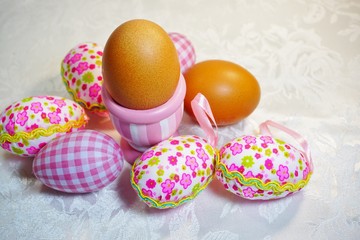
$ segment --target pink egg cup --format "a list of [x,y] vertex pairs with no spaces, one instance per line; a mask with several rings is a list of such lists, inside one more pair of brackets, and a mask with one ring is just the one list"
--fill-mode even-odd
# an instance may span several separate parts
[[183,75],[180,73],[179,83],[172,97],[164,104],[151,109],[141,110],[136,110],[123,107],[114,101],[107,91],[105,87],[102,88],[102,95],[104,103],[109,112],[110,117],[114,126],[122,137],[121,145],[125,155],[126,160],[131,164],[144,151],[162,141],[176,134],[178,128],[183,116],[184,106],[183,102],[185,97],[186,89],[186,84]]

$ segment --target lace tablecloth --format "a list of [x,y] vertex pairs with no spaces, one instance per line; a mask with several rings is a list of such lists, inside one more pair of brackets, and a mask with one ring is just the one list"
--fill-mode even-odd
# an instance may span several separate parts
[[[228,239],[360,239],[360,2],[356,0],[276,0],[272,1],[250,0],[217,1],[213,0],[170,1],[149,1],[141,0],[119,1],[67,1],[25,0],[20,1],[2,0],[0,4],[0,110],[14,102],[33,95],[56,95],[69,98],[60,76],[60,62],[67,52],[79,42],[90,41],[104,45],[111,32],[124,21],[136,18],[145,18],[156,22],[169,32],[178,32],[185,35],[193,42],[197,55],[197,62],[209,59],[222,59],[235,62],[249,69],[259,81],[262,91],[261,101],[257,109],[245,120],[233,125],[219,129],[219,146],[235,137],[256,132],[259,123],[269,118],[297,131],[308,139],[311,147],[315,171],[307,187],[302,191],[289,197],[274,201],[251,201],[243,200],[225,190],[216,179],[194,200],[175,209],[159,210],[150,208],[140,201],[129,182],[130,167],[127,163],[119,178],[102,190],[87,194],[66,194],[44,187],[32,174],[32,159],[17,157],[0,149],[0,239]],[[110,122],[91,115],[89,127],[109,134],[119,141],[120,136],[113,128]],[[185,116],[179,130],[181,134],[203,134],[201,129]]]

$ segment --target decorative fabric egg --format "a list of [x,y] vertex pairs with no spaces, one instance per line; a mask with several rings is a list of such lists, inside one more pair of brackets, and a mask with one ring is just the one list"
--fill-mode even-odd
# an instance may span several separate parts
[[178,56],[179,59],[181,72],[183,73],[189,68],[194,65],[196,60],[196,56],[194,48],[191,42],[183,35],[179,33],[173,32],[169,33],[168,33],[175,46]]
[[105,116],[107,115],[106,109],[103,103],[101,93],[101,88],[103,83],[102,68],[102,62],[103,48],[95,43],[81,43],[76,46],[67,53],[61,64],[61,72],[62,78],[67,90],[75,101],[85,108],[100,115]]
[[161,142],[157,145],[144,152],[135,162],[132,168],[131,177],[131,184],[138,194],[142,201],[144,201],[148,206],[158,208],[169,208],[178,206],[196,197],[211,181],[213,176],[215,164],[215,151],[211,145],[205,140],[196,136],[177,136]]
[[85,130],[67,134],[59,137],[51,141],[43,148],[39,152],[35,158],[33,164],[33,171],[36,177],[43,183],[49,187],[60,191],[72,193],[83,193],[97,191],[106,186],[116,179],[122,170],[124,161],[123,154],[119,146],[113,138],[103,133],[92,130]]
[[83,108],[78,104],[71,100],[55,96],[37,96],[23,99],[8,106],[0,116],[0,143],[3,149],[15,154],[22,156],[35,156],[40,149],[48,142],[54,138],[69,132],[73,132],[83,128],[87,124],[88,118]]
[[258,137],[252,136],[244,136],[233,140],[223,146],[220,150],[220,159],[217,164],[216,173],[217,178],[221,181],[227,190],[237,195],[247,199],[255,200],[259,199],[263,200],[281,198],[300,190],[307,184],[312,174],[311,165],[305,154],[291,145],[270,136],[263,135]]

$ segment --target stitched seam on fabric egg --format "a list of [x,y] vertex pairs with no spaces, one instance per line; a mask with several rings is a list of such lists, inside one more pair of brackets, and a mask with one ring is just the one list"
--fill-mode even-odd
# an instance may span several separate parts
[[69,121],[63,125],[57,124],[53,125],[46,129],[44,128],[37,128],[30,132],[18,132],[13,135],[11,135],[7,133],[2,134],[0,137],[0,144],[4,143],[5,142],[17,142],[21,140],[22,139],[28,139],[26,140],[36,139],[40,137],[47,137],[53,135],[54,133],[67,132],[72,128],[79,128],[84,125],[87,121],[87,119],[86,115],[82,115],[79,120],[71,120]]
[[295,192],[300,190],[301,189],[306,186],[310,179],[311,178],[312,172],[310,172],[305,180],[301,180],[297,183],[296,184],[290,183],[286,183],[282,185],[279,182],[271,181],[267,183],[262,182],[260,179],[256,178],[245,178],[242,173],[236,172],[230,172],[224,164],[225,163],[219,162],[218,169],[220,169],[223,174],[224,174],[226,178],[233,179],[235,179],[239,181],[239,183],[245,186],[255,186],[260,189],[263,190],[271,190],[280,193],[287,191]]
[[142,200],[146,202],[150,202],[153,207],[161,208],[166,207],[176,207],[184,203],[193,199],[208,186],[208,184],[212,181],[215,171],[211,174],[203,186],[199,188],[197,192],[194,193],[187,197],[181,199],[175,202],[171,201],[164,203],[158,203],[157,200],[153,199],[150,197],[143,195],[142,191],[141,190],[136,184],[134,180],[134,173],[133,175],[135,163],[133,166],[133,170],[131,172],[131,184],[133,188],[137,191],[138,195]]
[[89,110],[99,112],[103,112],[107,111],[106,107],[104,105],[96,103],[94,103],[89,106],[88,107],[86,101],[83,100],[79,98],[77,98],[77,94],[76,93],[73,89],[69,88],[68,84],[67,83],[67,79],[63,77],[62,79],[64,83],[68,93],[72,96],[75,101],[82,105],[82,107],[83,107]]

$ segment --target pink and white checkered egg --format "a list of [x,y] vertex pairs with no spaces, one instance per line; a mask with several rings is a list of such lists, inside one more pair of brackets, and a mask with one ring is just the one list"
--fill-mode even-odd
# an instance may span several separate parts
[[183,35],[179,33],[173,32],[169,33],[168,34],[172,40],[176,48],[180,64],[181,70],[182,74],[183,73],[189,68],[195,64],[196,58],[195,51],[193,46],[191,42]]
[[124,159],[122,151],[114,139],[103,133],[92,130],[85,130],[67,134],[57,138],[48,143],[38,154],[35,158],[33,164],[33,171],[36,177],[44,184],[50,188],[64,192],[73,193],[83,193],[97,191],[103,188],[115,180],[119,175],[123,167]]

